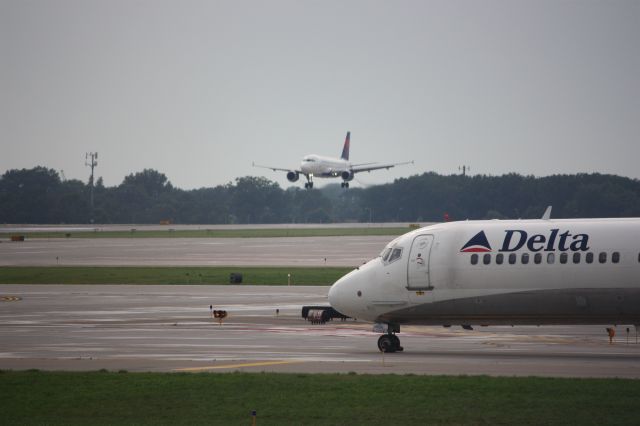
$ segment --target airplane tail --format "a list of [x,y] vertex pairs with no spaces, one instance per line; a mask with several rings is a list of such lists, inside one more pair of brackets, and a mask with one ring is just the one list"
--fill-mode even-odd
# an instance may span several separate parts
[[350,131],[348,131],[345,140],[341,156],[341,159],[349,161],[349,158],[350,136]]

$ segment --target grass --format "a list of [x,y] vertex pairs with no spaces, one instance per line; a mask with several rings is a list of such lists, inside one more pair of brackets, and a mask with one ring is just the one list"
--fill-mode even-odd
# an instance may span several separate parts
[[608,425],[637,424],[640,417],[640,381],[614,379],[512,378],[424,376],[370,375],[236,373],[218,374],[95,372],[86,373],[29,371],[19,372],[0,372],[0,396],[3,425],[48,424],[53,425],[168,424],[251,425],[251,410],[257,410],[257,425],[390,425],[459,424],[488,425],[502,424],[535,425]]
[[403,227],[360,227],[356,228],[279,228],[257,229],[213,229],[191,230],[175,230],[170,228],[165,230],[138,230],[134,228],[127,231],[81,231],[67,232],[63,231],[57,232],[0,233],[0,239],[10,239],[12,235],[24,235],[26,239],[35,238],[260,238],[283,237],[309,237],[332,236],[396,236],[408,232],[413,228]]
[[0,284],[229,284],[230,273],[243,273],[243,284],[278,285],[288,285],[288,274],[291,274],[291,285],[329,285],[354,268],[344,267],[69,267],[0,267]]

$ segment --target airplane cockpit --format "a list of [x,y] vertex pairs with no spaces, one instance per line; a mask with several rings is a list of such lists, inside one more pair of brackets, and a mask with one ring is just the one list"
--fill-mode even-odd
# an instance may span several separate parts
[[397,245],[400,238],[396,238],[388,244],[385,247],[382,251],[379,256],[381,259],[383,264],[386,265],[396,261],[402,257],[403,248]]
[[[416,256],[411,253],[412,242],[415,238],[415,234],[411,233],[399,237],[387,244],[378,257],[360,266],[335,282],[329,290],[328,297],[331,306],[345,315],[378,323],[381,315],[407,305],[408,301],[407,282],[409,267],[409,257]],[[378,344],[380,350],[386,352],[402,351],[399,339],[395,334],[399,329],[399,324],[386,323],[388,332],[380,337]]]
[[383,250],[380,256],[384,265],[387,265],[400,259],[402,256],[403,249],[400,247],[388,247]]

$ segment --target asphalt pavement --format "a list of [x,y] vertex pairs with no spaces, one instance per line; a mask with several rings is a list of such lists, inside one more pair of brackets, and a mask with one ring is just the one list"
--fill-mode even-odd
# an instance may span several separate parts
[[[0,369],[93,370],[102,369],[136,371],[227,371],[325,372],[383,374],[479,374],[517,376],[613,377],[640,378],[640,349],[633,326],[618,325],[614,344],[609,344],[604,326],[490,327],[469,331],[456,327],[404,327],[399,335],[405,349],[403,353],[383,354],[376,349],[377,334],[373,332],[371,324],[350,320],[314,325],[301,318],[301,305],[327,304],[327,287],[237,286],[24,285],[1,285],[0,290]],[[210,308],[228,311],[228,316],[221,323],[211,315]]]

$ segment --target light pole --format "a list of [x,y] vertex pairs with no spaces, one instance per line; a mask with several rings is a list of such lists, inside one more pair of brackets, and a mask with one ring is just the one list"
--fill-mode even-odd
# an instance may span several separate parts
[[90,184],[90,222],[93,223],[94,219],[93,214],[94,216],[94,169],[97,165],[98,152],[89,152],[91,153],[86,153],[85,158],[85,165],[91,167]]

